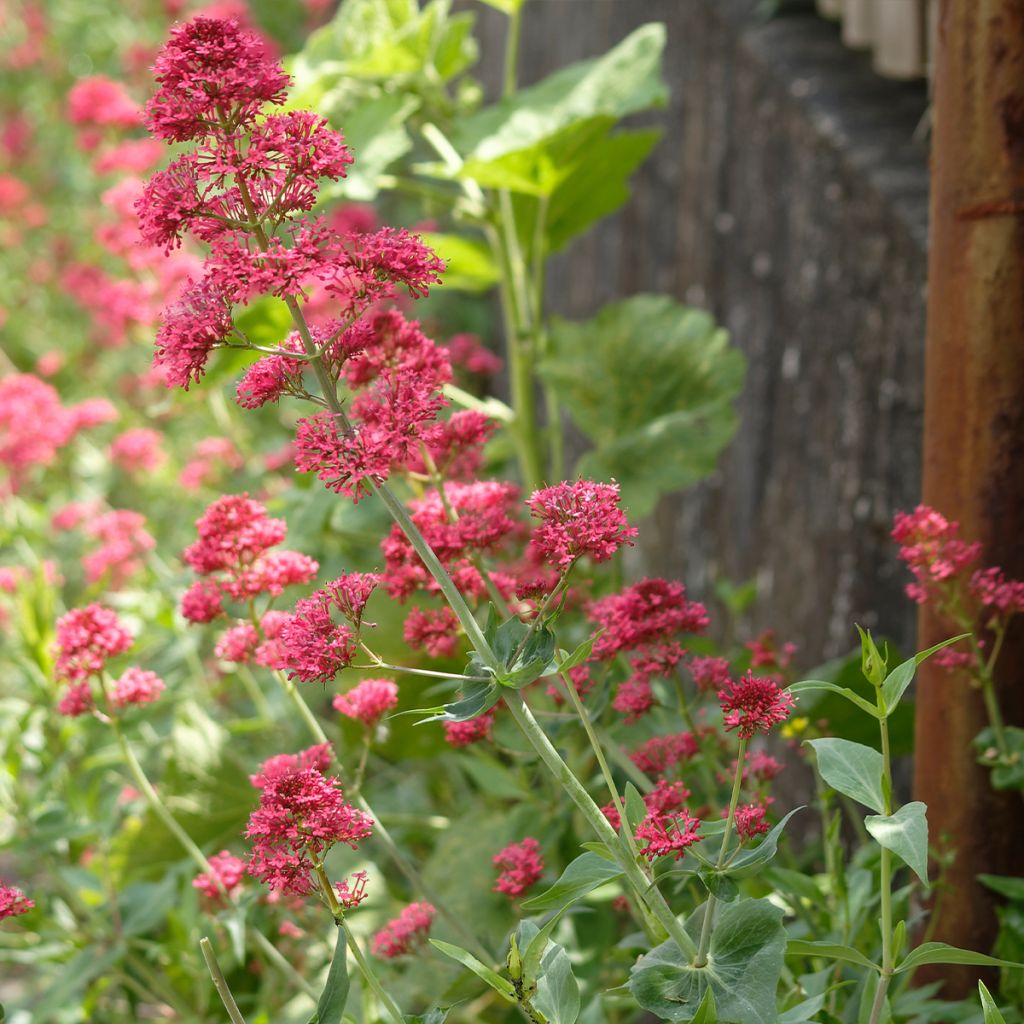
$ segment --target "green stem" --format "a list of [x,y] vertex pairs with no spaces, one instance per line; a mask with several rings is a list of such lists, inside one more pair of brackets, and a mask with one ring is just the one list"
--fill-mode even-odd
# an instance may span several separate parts
[[[868,1024],[877,1024],[881,1021],[885,1005],[887,992],[894,970],[892,907],[892,854],[887,848],[881,846],[880,867],[881,934],[882,942],[882,967]],[[891,754],[887,720],[883,716],[879,721],[883,766],[882,785],[885,816],[891,815],[893,810],[891,793],[892,787]],[[878,699],[879,710],[883,711],[880,691]]]
[[510,691],[505,696],[505,702],[517,723],[542,760],[600,838],[616,858],[635,894],[646,903],[654,916],[684,954],[691,958],[696,955],[697,947],[670,909],[657,885],[651,885],[634,859],[623,855],[618,834],[558,753],[530,711],[519,691]]
[[[741,737],[738,744],[737,759],[725,828],[716,867],[720,870],[725,864],[729,841],[732,831],[741,788],[747,739]],[[713,894],[709,893],[704,916],[697,954],[693,962],[694,967],[704,967],[707,963],[707,955],[710,944],[714,915],[718,900]]]
[[368,986],[373,992],[395,1024],[404,1024],[405,1019],[397,1005],[385,990],[364,956],[355,938],[342,919],[337,925],[345,932],[347,945],[360,971]]
[[200,940],[200,948],[215,987],[232,1024],[247,1024],[236,1003],[221,969],[208,937],[204,936]]

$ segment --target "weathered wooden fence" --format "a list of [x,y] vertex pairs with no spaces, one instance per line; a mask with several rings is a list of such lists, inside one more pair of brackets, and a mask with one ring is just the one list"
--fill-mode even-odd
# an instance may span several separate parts
[[[664,21],[668,30],[666,73],[673,99],[659,118],[667,135],[638,175],[630,204],[557,261],[548,290],[560,314],[584,319],[607,301],[644,291],[663,291],[710,310],[727,326],[749,359],[749,377],[740,405],[742,424],[714,479],[679,498],[665,501],[645,531],[641,571],[677,574],[706,599],[716,578],[759,579],[761,597],[750,627],[771,627],[801,645],[804,666],[848,650],[855,641],[853,622],[876,627],[909,648],[914,635],[914,610],[902,595],[904,576],[887,535],[893,511],[914,505],[919,495],[927,189],[926,144],[917,130],[927,105],[925,84],[885,81],[873,72],[870,58],[843,47],[836,27],[813,13],[760,19],[757,0],[532,0],[525,8],[520,77],[525,84],[566,63],[603,52],[644,21]],[[488,11],[482,15],[483,73],[495,86],[500,72],[503,15]]]

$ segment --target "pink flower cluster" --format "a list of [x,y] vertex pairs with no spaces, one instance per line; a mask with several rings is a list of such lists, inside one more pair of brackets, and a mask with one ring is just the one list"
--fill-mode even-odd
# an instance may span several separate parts
[[372,939],[371,948],[373,954],[386,959],[392,959],[408,954],[425,941],[436,915],[436,910],[431,904],[423,902],[408,904],[401,912],[398,917],[388,922]]
[[687,848],[704,838],[697,834],[702,822],[694,818],[685,810],[664,814],[656,811],[648,814],[642,823],[635,829],[635,840],[646,843],[640,850],[640,854],[652,862],[658,858],[671,855],[677,860],[683,857]]
[[23,915],[35,907],[35,902],[25,896],[20,889],[0,883],[0,921],[11,917]]
[[275,890],[302,896],[313,892],[317,886],[314,876],[315,866],[332,846],[341,843],[354,848],[372,834],[372,819],[345,801],[336,778],[324,775],[320,767],[296,765],[285,769],[281,764],[268,773],[266,764],[258,777],[261,782],[259,807],[252,812],[245,834],[254,844],[247,871]]
[[[198,539],[184,551],[183,558],[202,579],[193,584],[182,597],[181,614],[192,623],[208,623],[225,615],[224,600],[246,603],[262,595],[277,597],[289,586],[308,583],[314,579],[319,566],[315,560],[295,551],[271,550],[285,539],[286,525],[283,520],[270,517],[262,504],[244,494],[225,496],[214,501],[196,523]],[[218,655],[232,661],[245,661],[253,652],[260,658],[254,626],[243,624],[230,629],[220,640]]]
[[521,842],[508,845],[492,857],[492,862],[498,867],[502,869],[494,886],[494,891],[504,894],[514,899],[520,897],[540,879],[545,869],[538,841],[531,837],[526,837]]
[[793,697],[781,689],[773,678],[755,677],[749,670],[739,682],[729,682],[718,694],[726,732],[737,728],[740,739],[750,739],[758,731],[768,733],[772,726],[788,719],[795,704]]
[[[68,717],[76,717],[91,712],[96,703],[89,679],[104,672],[109,660],[129,650],[133,643],[133,638],[113,611],[95,603],[82,608],[72,610],[59,619],[56,625],[56,653],[55,676],[69,684],[57,706],[58,712]],[[128,667],[114,683],[109,695],[108,711],[121,710],[127,707],[151,703],[158,699],[165,689],[164,681],[153,672],[136,667]]]
[[541,522],[533,530],[532,542],[546,562],[564,573],[581,557],[587,556],[596,562],[609,560],[623,544],[631,544],[638,531],[628,525],[625,515],[619,507],[620,494],[618,484],[605,484],[579,480],[574,483],[565,482],[534,492],[527,501],[531,514]]
[[112,405],[104,399],[93,399],[75,406],[65,408],[53,386],[30,374],[14,374],[0,379],[0,465],[7,470],[9,491],[17,492],[24,484],[32,468],[50,466],[55,460],[58,453],[80,430],[116,420],[118,414]]
[[193,879],[192,885],[215,903],[222,903],[224,896],[230,896],[240,885],[246,873],[246,861],[233,855],[227,849],[209,858],[210,871],[201,873]]
[[333,698],[332,705],[339,713],[370,728],[375,727],[384,715],[395,708],[398,703],[398,687],[393,681],[386,679],[371,679],[362,681],[346,693],[337,695]]
[[82,559],[86,579],[90,584],[105,580],[107,588],[111,590],[119,589],[143,568],[142,557],[155,547],[155,540],[145,528],[145,517],[140,513],[129,510],[112,510],[90,521],[86,527],[86,534],[100,542],[100,546]]

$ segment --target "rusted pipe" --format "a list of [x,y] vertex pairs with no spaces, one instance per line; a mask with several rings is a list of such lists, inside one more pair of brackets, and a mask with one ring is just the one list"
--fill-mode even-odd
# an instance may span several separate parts
[[[923,500],[960,524],[964,538],[983,541],[985,563],[1001,565],[1011,577],[1024,578],[1024,0],[940,0],[934,93]],[[1024,807],[1017,793],[994,793],[986,770],[976,764],[971,740],[987,724],[981,698],[964,680],[926,662],[919,674],[916,719],[915,796],[927,804],[932,842],[946,836],[957,852],[938,911],[934,939],[988,952],[996,932],[996,897],[976,881],[978,873],[1019,874],[1024,864]],[[997,674],[999,696],[1008,724],[1024,725],[1024,623],[1017,623],[1008,637]],[[945,980],[945,996],[959,997],[976,988],[977,968],[944,967],[920,972],[920,980]],[[925,648],[948,636],[951,628],[924,605],[919,616],[919,648]]]

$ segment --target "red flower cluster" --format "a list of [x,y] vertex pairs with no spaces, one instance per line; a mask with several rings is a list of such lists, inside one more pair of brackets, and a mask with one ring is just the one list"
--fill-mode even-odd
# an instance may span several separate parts
[[153,471],[161,465],[165,457],[162,447],[162,436],[158,431],[148,428],[133,428],[122,433],[115,437],[110,446],[109,453],[112,463],[128,473],[133,474]]
[[574,483],[565,482],[534,492],[527,502],[531,514],[541,522],[533,531],[532,542],[546,562],[565,573],[580,557],[588,556],[596,562],[609,560],[623,544],[631,544],[638,531],[628,525],[625,515],[619,507],[620,494],[618,484],[605,484],[579,480]]
[[656,812],[650,813],[636,829],[634,837],[638,841],[647,843],[639,852],[651,862],[660,857],[671,855],[677,860],[682,858],[687,848],[702,839],[697,833],[701,825],[700,820],[693,818],[685,809],[675,813],[663,814]]
[[374,954],[386,959],[392,959],[412,952],[415,947],[424,942],[436,915],[436,910],[430,903],[416,902],[405,907],[398,917],[387,923],[372,939],[371,949]]
[[447,721],[443,722],[443,727],[446,741],[451,747],[460,748],[490,738],[496,713],[494,708],[472,719],[460,722]]
[[332,706],[343,715],[361,723],[368,728],[374,727],[386,713],[395,708],[398,703],[398,687],[393,681],[386,679],[365,679],[347,692],[333,697]]
[[780,688],[774,679],[754,676],[748,671],[739,682],[731,682],[719,692],[719,700],[723,715],[724,727],[727,732],[737,728],[740,739],[749,739],[758,731],[768,733],[772,726],[787,720],[794,706],[794,698]]
[[344,578],[314,593],[309,598],[298,601],[293,615],[281,628],[278,639],[282,656],[290,678],[297,678],[304,682],[329,682],[344,668],[351,663],[355,655],[357,633],[346,624],[335,622],[331,613],[333,607],[345,614],[347,606],[339,596],[348,592],[342,582]]
[[115,682],[111,697],[111,704],[118,709],[133,705],[143,705],[157,701],[165,688],[165,683],[156,673],[136,667],[129,667]]
[[[768,808],[758,804],[750,804],[737,806],[734,816],[734,825],[738,836],[741,842],[747,841],[759,834],[767,833],[771,828],[765,819]],[[728,816],[726,811],[723,817]]]
[[298,552],[268,550],[285,540],[286,522],[268,516],[266,507],[243,494],[225,496],[214,501],[196,523],[198,540],[184,551],[183,558],[197,574],[208,579],[196,582],[183,597],[181,607],[183,617],[194,623],[210,622],[224,614],[224,598],[241,602],[248,601],[262,594],[278,597],[287,586],[309,583],[314,578],[319,567],[316,561]]
[[531,837],[526,837],[521,842],[508,845],[492,858],[492,862],[502,869],[494,886],[494,891],[502,893],[512,898],[520,897],[541,878],[544,868],[538,841]]
[[257,772],[249,777],[250,784],[261,790],[271,781],[293,772],[313,768],[323,773],[331,764],[334,755],[329,744],[324,743],[312,746],[296,754],[279,754],[264,761]]
[[458,650],[460,629],[459,620],[447,606],[435,609],[412,608],[404,623],[403,634],[405,641],[411,648],[424,650],[433,657],[453,657]]
[[688,663],[688,667],[697,688],[701,692],[716,691],[726,684],[730,678],[730,666],[728,660],[720,657],[706,656],[698,656],[691,659]]
[[663,773],[669,768],[684,763],[697,755],[699,749],[697,742],[691,733],[685,732],[673,735],[652,737],[630,754],[630,760],[643,772],[656,775]]
[[229,896],[239,887],[246,873],[246,862],[225,850],[209,858],[210,872],[202,872],[193,879],[192,885],[212,901],[221,903],[225,894]]
[[129,510],[112,510],[88,522],[85,533],[100,541],[100,547],[83,557],[83,566],[87,582],[96,583],[106,578],[107,588],[113,590],[121,588],[129,578],[142,570],[142,557],[155,547],[155,540],[145,528],[145,517],[140,513]]
[[315,890],[314,867],[332,846],[340,842],[354,848],[372,834],[372,819],[346,802],[336,779],[325,775],[316,767],[297,768],[269,775],[264,770],[259,807],[251,814],[245,835],[253,841],[253,851],[248,866],[249,873],[267,884],[271,889],[302,896]]
[[907,595],[919,604],[943,596],[943,589],[947,582],[969,570],[981,555],[982,547],[980,543],[968,543],[959,539],[959,523],[948,520],[935,510],[921,504],[911,513],[897,512],[891,535],[900,546],[899,557],[906,562],[917,582],[906,587]]
[[620,652],[634,650],[651,643],[662,643],[679,633],[699,633],[707,627],[709,620],[703,604],[686,600],[685,586],[678,582],[654,578],[642,580],[596,602],[587,610],[591,621],[604,631],[594,644],[594,656],[600,660],[610,659]]
[[35,907],[35,902],[25,896],[23,892],[17,888],[0,883],[0,922],[6,918],[23,915]]
[[94,603],[82,608],[69,611],[56,622],[56,656],[55,673],[58,679],[74,682],[81,681],[103,670],[108,660],[127,651],[133,645],[133,638],[114,612],[98,604]]

